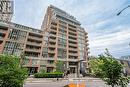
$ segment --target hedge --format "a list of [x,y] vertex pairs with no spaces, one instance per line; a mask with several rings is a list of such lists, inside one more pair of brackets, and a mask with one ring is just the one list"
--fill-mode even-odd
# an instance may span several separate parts
[[55,72],[51,73],[37,73],[33,76],[36,78],[62,78],[63,77],[63,73],[58,72]]

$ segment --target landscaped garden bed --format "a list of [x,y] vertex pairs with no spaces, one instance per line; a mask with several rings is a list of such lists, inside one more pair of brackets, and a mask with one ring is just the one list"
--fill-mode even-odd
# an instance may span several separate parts
[[36,78],[62,78],[63,77],[63,73],[59,72],[44,73],[40,72],[41,73],[37,73],[33,76]]

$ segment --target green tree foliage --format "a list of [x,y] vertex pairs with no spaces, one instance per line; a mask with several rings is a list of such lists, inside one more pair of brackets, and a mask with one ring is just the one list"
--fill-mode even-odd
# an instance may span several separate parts
[[65,69],[64,65],[64,62],[60,61],[57,61],[56,64],[56,72],[64,72],[64,67]]
[[90,60],[90,64],[91,68],[90,66],[91,72],[91,74],[97,77],[101,76],[102,75],[102,71],[100,67],[101,66],[103,62],[98,58],[94,57],[96,58],[92,58],[94,59]]
[[0,55],[0,87],[23,87],[24,79],[28,78],[27,77],[27,70],[23,68],[20,67],[20,59],[14,56],[6,55]]
[[128,77],[124,77],[122,73],[123,67],[121,64],[121,63],[118,62],[108,51],[107,49],[105,53],[106,54],[99,55],[99,57],[92,60],[90,62],[92,73],[93,74],[101,78],[102,80],[106,82],[106,84],[113,86],[111,87],[118,86],[119,86],[119,85],[123,87],[127,87],[127,85],[129,81]]

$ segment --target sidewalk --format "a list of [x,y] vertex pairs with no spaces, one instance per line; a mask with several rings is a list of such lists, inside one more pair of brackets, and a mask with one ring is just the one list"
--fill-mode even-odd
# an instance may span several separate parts
[[[25,82],[28,83],[44,83],[57,82],[57,78],[27,78]],[[84,78],[59,78],[58,82],[59,81],[70,81],[68,82],[75,81],[82,81],[95,82],[100,81],[98,82],[103,81],[101,79],[97,78],[86,77]]]

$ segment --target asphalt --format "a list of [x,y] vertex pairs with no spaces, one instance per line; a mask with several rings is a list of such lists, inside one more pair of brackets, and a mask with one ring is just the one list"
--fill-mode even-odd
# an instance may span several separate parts
[[[67,79],[69,78],[59,79],[58,82],[56,78],[52,79],[46,78],[48,79],[43,78],[45,79],[40,78],[42,79],[31,78],[28,78],[25,82],[24,87],[62,87],[68,84],[74,83],[77,84],[85,84],[86,86],[87,87],[110,87],[112,86],[107,86],[101,79],[97,78],[90,78],[86,77],[88,78],[71,78]],[[130,87],[130,83],[129,85],[126,87]]]

